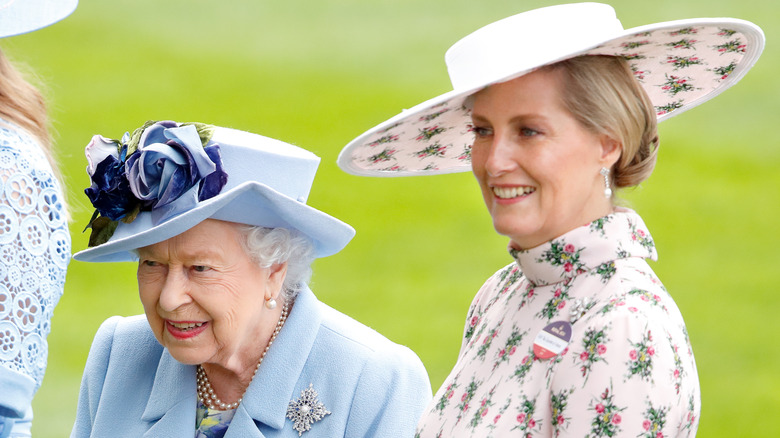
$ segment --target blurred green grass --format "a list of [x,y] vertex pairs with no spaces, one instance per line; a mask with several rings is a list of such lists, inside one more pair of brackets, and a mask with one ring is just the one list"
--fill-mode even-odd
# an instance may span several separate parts
[[[28,65],[49,98],[58,152],[73,211],[72,230],[74,251],[87,246],[82,230],[91,213],[82,191],[87,185],[83,148],[94,133],[116,138],[149,119],[200,121],[253,131],[306,147],[324,158],[309,203],[354,225],[359,234],[342,253],[316,262],[312,288],[322,300],[415,350],[428,368],[434,389],[443,381],[456,358],[465,313],[473,295],[487,277],[510,260],[505,251],[506,239],[496,235],[470,174],[402,179],[360,178],[344,174],[334,165],[338,152],[351,138],[401,110],[450,89],[442,56],[449,45],[478,27],[511,14],[556,2],[489,0],[337,0],[268,2],[228,0],[219,3],[200,0],[118,0],[103,2],[83,0],[72,17],[41,31],[0,41],[0,46],[14,60]],[[774,415],[780,408],[780,378],[775,370],[780,354],[774,334],[780,331],[777,277],[780,201],[780,143],[773,127],[780,112],[780,87],[774,77],[780,62],[774,42],[780,19],[780,6],[771,2],[708,0],[638,2],[612,1],[625,27],[681,18],[735,16],[762,25],[770,42],[761,60],[742,82],[714,101],[661,125],[662,147],[656,173],[641,187],[623,195],[643,216],[657,241],[661,259],[653,266],[677,301],[686,319],[698,363],[703,399],[700,436],[764,436],[774,428]],[[35,398],[35,437],[67,437],[73,422],[81,373],[94,332],[107,316],[140,314],[133,265],[70,263],[65,294],[56,310],[49,342],[49,367],[43,386]]]

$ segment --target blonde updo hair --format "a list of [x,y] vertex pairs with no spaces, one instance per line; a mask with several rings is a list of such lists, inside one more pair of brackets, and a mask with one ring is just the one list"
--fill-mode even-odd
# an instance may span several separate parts
[[580,56],[546,66],[542,70],[562,72],[563,90],[562,96],[565,107],[587,130],[599,135],[606,135],[619,143],[622,149],[620,158],[612,167],[610,174],[612,185],[619,188],[635,186],[647,179],[655,167],[659,142],[655,109],[641,84],[635,78],[626,60],[620,57],[608,56]]

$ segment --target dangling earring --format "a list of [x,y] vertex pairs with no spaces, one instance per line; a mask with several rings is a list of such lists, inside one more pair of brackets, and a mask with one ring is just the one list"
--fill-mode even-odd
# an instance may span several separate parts
[[276,300],[272,298],[268,298],[265,303],[265,307],[270,310],[272,310],[276,308],[277,304]]
[[605,187],[604,194],[605,198],[611,198],[612,194],[612,191],[610,186],[609,175],[609,169],[602,167],[600,171],[600,174],[604,176]]

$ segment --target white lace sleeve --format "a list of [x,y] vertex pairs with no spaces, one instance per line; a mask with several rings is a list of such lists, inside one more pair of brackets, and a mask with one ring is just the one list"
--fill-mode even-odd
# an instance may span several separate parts
[[50,323],[53,311],[63,292],[66,270],[70,257],[70,240],[61,188],[39,144],[24,131],[0,120],[0,389],[0,405],[18,412],[31,402],[32,396],[41,384],[47,363],[47,347],[46,338],[50,331]]

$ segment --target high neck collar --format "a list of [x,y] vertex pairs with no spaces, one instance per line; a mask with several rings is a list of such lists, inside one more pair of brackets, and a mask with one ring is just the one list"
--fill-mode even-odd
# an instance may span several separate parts
[[544,244],[528,250],[515,249],[510,245],[509,252],[516,260],[522,271],[529,281],[538,286],[548,285],[568,280],[594,269],[608,269],[611,261],[632,257],[657,259],[657,254],[653,240],[642,219],[633,210],[619,207],[616,212],[598,219],[586,225],[574,229]]

